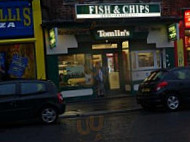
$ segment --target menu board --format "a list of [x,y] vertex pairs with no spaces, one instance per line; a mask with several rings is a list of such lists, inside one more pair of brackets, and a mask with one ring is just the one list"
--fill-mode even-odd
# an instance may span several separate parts
[[11,75],[18,77],[19,78],[23,76],[21,75],[23,75],[26,68],[28,64],[28,58],[19,56],[18,54],[14,54],[10,65],[8,73]]

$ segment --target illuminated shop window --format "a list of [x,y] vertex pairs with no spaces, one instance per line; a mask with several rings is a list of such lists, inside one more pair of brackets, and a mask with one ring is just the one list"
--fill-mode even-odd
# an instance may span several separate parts
[[14,44],[0,45],[0,68],[5,71],[4,72],[2,76],[1,74],[1,80],[7,80],[13,78],[20,78],[35,79],[36,77],[36,66],[34,48],[34,44],[32,43],[20,43],[22,44],[17,43],[19,44]]
[[156,51],[133,51],[131,54],[132,63],[132,67],[135,71],[136,68],[138,70],[141,69],[139,70],[143,69],[147,69],[160,68],[161,66],[161,58],[160,51],[158,50],[154,50]]
[[137,55],[138,61],[138,67],[141,68],[146,68],[150,67],[148,68],[154,67],[154,56],[153,52],[147,52],[143,53],[139,53],[137,54],[138,56]]
[[72,55],[63,55],[58,57],[59,65],[59,86],[62,87],[69,87],[86,86],[91,86],[93,82],[92,64],[92,58],[90,54],[74,54]]
[[128,48],[129,48],[129,42],[128,41],[124,41],[123,43],[122,41],[122,47],[123,49]]
[[112,49],[117,48],[117,44],[94,44],[96,45],[92,45],[92,49]]

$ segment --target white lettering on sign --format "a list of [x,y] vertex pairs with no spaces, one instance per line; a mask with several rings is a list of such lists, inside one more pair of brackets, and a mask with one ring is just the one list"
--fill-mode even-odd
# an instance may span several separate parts
[[15,27],[15,23],[13,22],[11,22],[7,24],[7,28],[11,28],[10,27],[14,28]]
[[97,32],[99,35],[99,37],[125,37],[130,36],[130,32],[126,30],[120,31],[122,30],[107,31],[109,32],[107,32],[103,30],[98,30]]
[[7,22],[1,22],[0,25],[0,29],[7,28],[15,28],[16,27],[14,22],[10,22],[6,23]]
[[92,14],[94,10],[94,6],[89,6],[89,13]]
[[94,18],[114,18],[139,17],[160,17],[161,15],[160,4],[156,3],[154,4],[121,4],[115,5],[117,4],[94,5],[76,5],[76,17],[77,19]]
[[0,28],[6,28],[6,23],[0,23]]
[[114,6],[114,7],[112,10],[110,5],[99,5],[101,6],[95,5],[97,6],[89,6],[89,14],[121,14],[136,13],[148,13],[150,12],[149,5],[125,5],[121,8],[118,6]]

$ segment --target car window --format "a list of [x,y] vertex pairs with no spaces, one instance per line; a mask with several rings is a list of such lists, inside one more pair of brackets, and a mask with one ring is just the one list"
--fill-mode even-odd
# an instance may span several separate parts
[[185,73],[186,71],[186,79],[190,80],[190,69],[186,69]]
[[152,72],[144,81],[155,81],[159,80],[163,78],[167,72],[165,71],[154,71],[156,72]]
[[173,72],[173,74],[177,79],[182,80],[186,80],[190,79],[190,70],[186,69],[182,69],[184,70],[177,70]]
[[177,79],[176,75],[172,72],[171,71],[169,72],[168,73],[164,78],[166,80],[176,80]]
[[41,93],[46,91],[46,87],[44,83],[21,83],[21,94],[28,94]]
[[16,94],[16,84],[4,84],[0,85],[0,95],[11,95]]

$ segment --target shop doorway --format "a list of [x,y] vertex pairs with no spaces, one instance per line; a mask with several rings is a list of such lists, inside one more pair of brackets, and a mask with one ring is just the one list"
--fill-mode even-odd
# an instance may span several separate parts
[[119,68],[118,57],[118,53],[111,53],[111,52],[109,53],[93,54],[92,58],[93,63],[93,67],[95,67],[96,63],[99,62],[102,68],[104,75],[104,80],[105,88],[107,93],[112,93],[110,92],[116,91],[120,89]]

